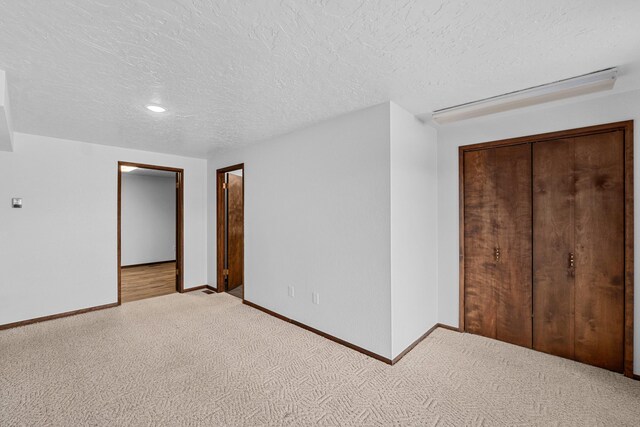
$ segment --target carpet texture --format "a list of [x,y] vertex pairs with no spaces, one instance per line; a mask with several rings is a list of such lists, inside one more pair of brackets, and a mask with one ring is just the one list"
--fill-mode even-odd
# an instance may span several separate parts
[[438,329],[393,367],[361,354],[251,308],[232,295],[195,293],[170,295],[126,304],[119,307],[0,332],[0,426],[43,425],[69,426],[92,425],[332,425],[484,425],[640,425],[640,383],[600,369],[480,337]]

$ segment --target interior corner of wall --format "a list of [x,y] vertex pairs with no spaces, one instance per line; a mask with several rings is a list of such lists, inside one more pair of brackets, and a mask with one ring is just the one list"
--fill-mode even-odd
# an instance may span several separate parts
[[8,111],[1,107],[0,108],[0,151],[14,152],[14,134],[11,125],[10,119],[8,116]]
[[14,136],[11,118],[9,94],[8,87],[4,71],[0,70],[0,151],[13,151],[14,147]]

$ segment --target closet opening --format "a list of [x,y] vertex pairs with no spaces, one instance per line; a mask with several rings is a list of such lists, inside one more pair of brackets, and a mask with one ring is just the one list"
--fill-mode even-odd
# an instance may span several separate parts
[[460,208],[459,217],[460,329],[469,332],[633,376],[633,274],[633,121],[628,121],[459,147]]
[[118,162],[117,264],[118,268],[118,304],[179,292],[183,292],[183,169],[127,162]]
[[245,285],[244,280],[244,164],[239,164],[217,170],[217,224],[216,228],[217,252],[217,292],[225,292],[244,300]]

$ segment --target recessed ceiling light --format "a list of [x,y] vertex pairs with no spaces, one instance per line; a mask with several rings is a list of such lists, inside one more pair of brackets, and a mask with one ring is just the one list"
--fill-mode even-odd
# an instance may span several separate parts
[[130,172],[134,170],[138,169],[138,167],[132,166],[121,166],[121,171],[124,172]]
[[156,105],[147,105],[146,108],[152,112],[161,113],[166,111],[166,109],[160,106]]

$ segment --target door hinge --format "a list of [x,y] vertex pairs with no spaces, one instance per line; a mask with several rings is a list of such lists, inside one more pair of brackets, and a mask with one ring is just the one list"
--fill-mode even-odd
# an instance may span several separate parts
[[228,185],[226,182],[222,184],[222,188],[224,189],[228,189]]
[[180,270],[176,268],[176,275],[178,276],[180,272]]
[[178,180],[176,183],[176,188],[179,189],[180,187],[180,183]]
[[228,276],[229,274],[229,270],[227,269],[223,269],[223,274],[224,276]]

